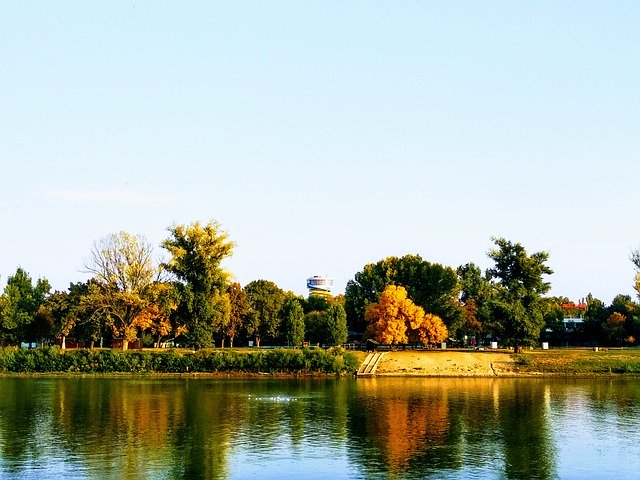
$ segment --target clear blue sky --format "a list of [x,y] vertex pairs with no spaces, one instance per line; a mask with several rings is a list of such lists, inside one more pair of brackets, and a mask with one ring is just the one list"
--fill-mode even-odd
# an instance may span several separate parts
[[142,234],[159,245],[171,223],[218,220],[238,246],[226,266],[242,284],[261,278],[273,280],[282,288],[305,294],[305,278],[318,273],[335,277],[337,294],[363,265],[391,255],[420,254],[424,259],[454,267],[470,261],[487,268],[492,235],[522,243],[529,252],[548,250],[553,293],[577,300],[590,292],[607,303],[618,293],[635,294],[629,253],[640,244],[640,4],[635,1],[602,2],[270,1],[233,1],[223,2],[1,2],[0,7],[0,287],[19,264],[35,278],[46,276],[57,290],[88,277],[81,270],[94,240],[121,230]]

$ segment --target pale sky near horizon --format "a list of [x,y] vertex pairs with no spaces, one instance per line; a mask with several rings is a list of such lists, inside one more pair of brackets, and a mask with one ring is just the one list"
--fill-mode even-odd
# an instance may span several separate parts
[[550,253],[552,293],[577,300],[590,293],[608,303],[618,292],[635,296],[630,251],[640,245],[640,188],[640,6],[639,2],[311,1],[237,1],[175,2],[0,2],[0,289],[19,264],[35,278],[46,277],[57,290],[87,278],[82,265],[96,239],[121,230],[142,235],[157,246],[172,223],[217,220],[238,245],[225,265],[243,285],[260,277],[306,296],[305,278],[320,273],[335,278],[335,293],[342,293],[348,280],[365,265],[391,255],[419,254],[426,260],[454,267],[471,261],[486,269],[492,235],[520,243],[531,253],[542,249]]

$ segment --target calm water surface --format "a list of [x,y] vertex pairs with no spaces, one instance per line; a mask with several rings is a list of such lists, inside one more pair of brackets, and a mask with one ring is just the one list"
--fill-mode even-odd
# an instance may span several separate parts
[[223,478],[237,479],[316,478],[378,478],[601,479],[640,478],[640,382],[636,380],[462,379],[404,379],[256,380],[109,378],[0,378],[0,477],[21,479],[76,478],[116,479]]

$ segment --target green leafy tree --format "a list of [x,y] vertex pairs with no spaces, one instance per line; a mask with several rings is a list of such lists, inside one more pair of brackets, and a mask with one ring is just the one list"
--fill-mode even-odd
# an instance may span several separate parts
[[365,312],[369,304],[377,302],[385,287],[392,284],[405,287],[411,300],[426,311],[436,315],[443,319],[452,334],[462,318],[462,310],[459,301],[460,288],[456,271],[452,268],[425,261],[418,255],[407,255],[402,257],[389,257],[372,264],[368,264],[347,283],[345,295],[345,307],[349,327],[353,330],[363,332],[367,325],[365,318]]
[[305,314],[314,311],[325,311],[329,307],[330,303],[330,298],[323,296],[310,296],[303,301],[303,306]]
[[304,321],[305,327],[305,336],[311,344],[320,344],[324,343],[326,332],[326,326],[327,322],[326,317],[326,311],[314,310],[309,312],[305,313]]
[[284,335],[286,339],[287,345],[297,346],[302,345],[305,337],[305,319],[303,307],[298,299],[290,295],[285,301],[282,310],[283,325]]
[[[545,340],[549,340],[556,345],[566,345],[571,339],[567,337],[568,332],[565,332],[564,320],[566,315],[566,310],[565,305],[572,304],[567,297],[548,297],[543,300],[544,311],[543,315],[544,321]],[[582,332],[576,332],[577,335]],[[573,339],[578,341],[578,338]]]
[[633,301],[629,295],[619,294],[615,296],[607,310],[609,314],[618,313],[624,317],[623,331],[619,335],[620,339],[618,343],[621,343],[621,339],[625,339],[626,343],[633,343],[640,333],[638,326],[638,305]]
[[228,305],[230,309],[229,299],[224,300],[223,296],[229,285],[230,274],[221,267],[221,262],[232,254],[234,244],[216,221],[203,225],[196,221],[189,225],[175,225],[169,228],[170,236],[161,244],[172,256],[163,266],[167,271],[176,276],[181,285],[180,292],[181,304],[177,313],[183,320],[187,328],[186,341],[196,349],[213,346],[214,334],[222,333],[230,318],[224,312]]
[[68,292],[68,309],[64,311],[66,316],[58,318],[59,335],[64,335],[61,339],[64,343],[66,335],[72,336],[78,342],[88,344],[91,349],[97,341],[112,332],[108,316],[102,312],[95,309],[89,296],[90,290],[95,288],[99,288],[99,283],[94,279],[90,279],[86,282],[71,283]]
[[34,286],[31,278],[23,268],[17,268],[15,274],[8,277],[6,286],[0,298],[0,332],[3,340],[12,343],[18,343],[25,340],[33,339],[38,336],[30,329],[41,306],[45,303],[51,288],[49,282],[45,279],[38,279]]
[[606,338],[606,334],[604,333],[603,326],[609,315],[606,307],[603,301],[594,297],[590,292],[585,299],[587,307],[584,314],[583,320],[585,325],[584,330],[585,339],[590,342],[597,345],[598,344],[605,343]]
[[460,299],[463,311],[462,322],[456,333],[458,337],[465,335],[475,337],[479,344],[481,334],[486,333],[490,333],[496,330],[496,326],[493,321],[492,312],[492,302],[496,292],[496,286],[493,282],[489,272],[482,273],[481,269],[471,262],[462,266],[458,267],[457,272],[459,279],[461,290]]
[[604,330],[608,336],[610,341],[613,344],[617,345],[621,345],[622,339],[625,333],[625,325],[626,317],[622,314],[618,312],[615,312],[611,314],[603,325]]
[[331,345],[340,345],[346,342],[348,337],[347,318],[345,309],[340,303],[331,303],[325,312],[326,324],[326,333],[325,342]]
[[543,295],[549,291],[551,285],[543,280],[543,276],[554,272],[545,264],[549,256],[547,252],[536,252],[529,256],[521,244],[508,241],[502,238],[492,238],[497,248],[490,251],[488,255],[494,261],[495,265],[489,272],[493,278],[497,280],[499,288],[493,302],[493,310],[494,316],[498,323],[503,339],[513,345],[515,353],[519,351],[521,345],[537,341],[544,323],[544,308]]
[[249,305],[245,291],[239,283],[233,282],[229,287],[227,293],[229,297],[230,307],[229,321],[226,327],[225,333],[229,340],[230,347],[233,348],[234,339],[245,325],[248,312],[249,312]]
[[248,334],[255,337],[256,346],[260,346],[263,339],[275,339],[280,333],[281,319],[280,314],[285,301],[285,293],[274,283],[270,281],[261,279],[253,281],[246,285],[245,290],[249,306],[246,328]]
[[114,336],[122,338],[122,349],[126,351],[129,342],[137,337],[136,319],[149,305],[149,297],[153,285],[157,280],[159,270],[153,260],[153,249],[143,236],[121,232],[106,237],[94,243],[90,259],[85,265],[86,270],[93,275],[94,282],[89,284],[88,293],[83,299],[83,307],[90,311],[95,318],[101,318],[112,328]]

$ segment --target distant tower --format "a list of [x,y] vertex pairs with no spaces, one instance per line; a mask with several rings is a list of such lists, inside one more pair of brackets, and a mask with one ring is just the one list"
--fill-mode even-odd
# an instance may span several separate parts
[[333,279],[325,276],[317,276],[317,275],[307,279],[307,287],[309,290],[309,295],[316,297],[326,297],[331,295],[330,291],[333,284]]

